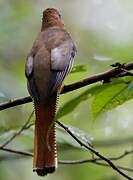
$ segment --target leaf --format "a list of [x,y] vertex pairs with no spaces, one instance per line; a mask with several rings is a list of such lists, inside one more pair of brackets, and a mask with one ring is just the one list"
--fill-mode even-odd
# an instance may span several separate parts
[[92,97],[91,105],[90,106],[90,110],[93,118],[95,119],[104,112],[114,108],[132,98],[133,98],[133,78],[131,77],[125,77],[123,78],[113,79],[111,83],[102,84],[104,83],[100,83],[86,90],[76,97],[75,97],[69,101],[68,101],[59,109],[56,117],[59,119],[60,118],[72,112],[78,105],[84,101],[90,99],[88,98]]
[[90,90],[86,90],[88,91],[85,91],[76,97],[67,102],[61,107],[59,109],[57,113],[56,118],[58,119],[70,113],[82,102],[88,99],[88,95],[90,92]]
[[77,65],[75,66],[74,66],[71,72],[71,74],[74,73],[83,72],[87,71],[87,66],[85,65]]
[[[58,126],[57,127],[57,141],[59,145],[63,145],[67,146],[71,148],[73,147],[74,148],[78,148],[78,149],[82,148],[79,143],[78,143],[63,129]],[[93,140],[92,136],[85,132],[80,130],[80,129],[70,126],[67,126],[69,129],[79,140],[87,145],[91,145],[92,144],[92,140]]]
[[99,87],[97,91],[96,90],[94,95],[93,93],[93,99],[91,105],[91,112],[94,119],[95,119],[100,115],[106,111],[107,111],[114,108],[132,98],[133,98],[133,81],[127,81],[129,80],[127,77],[127,79],[112,81],[114,82],[106,84],[99,86]]

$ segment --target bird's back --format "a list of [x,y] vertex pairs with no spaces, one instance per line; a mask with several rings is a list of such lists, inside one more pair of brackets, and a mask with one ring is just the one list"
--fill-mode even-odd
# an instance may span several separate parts
[[[52,49],[59,47],[62,44],[66,42],[64,41],[70,41],[70,43],[73,43],[71,38],[69,34],[65,30],[58,27],[50,27],[52,28],[48,28],[43,31],[40,32],[37,38],[34,43],[30,53],[30,54],[28,55],[33,57],[33,67],[34,79],[33,81],[35,85],[34,87],[36,87],[36,91],[35,89],[37,96],[37,100],[45,102],[49,100],[47,99],[52,95],[53,91],[53,88],[55,84],[57,71],[55,70],[51,70],[51,53]],[[35,92],[31,92],[31,94],[33,93]],[[54,89],[55,91],[57,90],[55,89]],[[36,96],[35,94],[34,97]],[[44,90],[45,88],[45,92]]]

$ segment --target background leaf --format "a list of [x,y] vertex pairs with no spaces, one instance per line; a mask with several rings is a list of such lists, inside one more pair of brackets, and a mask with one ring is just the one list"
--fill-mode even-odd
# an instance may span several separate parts
[[94,85],[90,88],[89,88],[72,99],[68,101],[61,106],[58,111],[57,114],[56,118],[59,119],[65,116],[73,111],[78,105],[84,101],[88,100],[88,99],[92,98],[92,100],[90,106],[90,111],[92,115],[93,118],[95,119],[100,115],[105,112],[114,108],[133,98],[133,78],[131,77],[125,77],[127,78],[123,78],[113,79],[112,82],[104,84],[102,83],[100,83],[96,85]]
[[119,105],[123,104],[123,103],[132,98],[133,98],[133,81],[131,79],[127,78],[121,79],[120,77],[120,80],[115,80],[111,83],[106,84],[99,86],[99,88],[95,87],[98,89],[93,94],[93,99],[91,105],[91,112],[94,119],[95,119],[104,112],[105,112],[118,106]]
[[90,90],[87,90],[83,92],[79,95],[70,100],[65,103],[63,103],[65,104],[61,106],[58,111],[57,114],[56,118],[59,119],[64,116],[70,113],[82,102],[88,99],[88,95],[90,92]]

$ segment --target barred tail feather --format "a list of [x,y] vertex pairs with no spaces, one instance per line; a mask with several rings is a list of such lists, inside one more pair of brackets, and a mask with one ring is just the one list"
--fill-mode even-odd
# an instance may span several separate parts
[[36,171],[38,175],[43,176],[48,174],[49,173],[53,173],[57,167],[57,159],[56,144],[55,125],[54,119],[56,107],[56,96],[55,96],[51,98],[51,100],[47,103],[49,104],[43,104],[36,102],[34,102],[35,106],[35,113],[36,117],[35,126],[34,148],[33,168],[33,171]]

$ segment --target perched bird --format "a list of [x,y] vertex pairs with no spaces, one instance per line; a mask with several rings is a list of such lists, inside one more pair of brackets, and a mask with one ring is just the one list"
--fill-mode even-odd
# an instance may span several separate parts
[[59,13],[57,9],[51,8],[47,8],[49,9],[44,10],[43,14],[41,30],[38,35],[27,58],[25,69],[25,73],[27,78],[28,90],[32,98],[34,103],[36,120],[35,121],[34,149],[33,166],[33,171],[36,171],[38,175],[43,176],[49,173],[53,173],[57,167],[56,137],[55,136],[55,121],[54,121],[56,109],[56,103],[64,78],[67,76],[71,69],[73,64],[73,59],[76,52],[76,48],[74,43],[70,35],[66,30],[63,22]]

